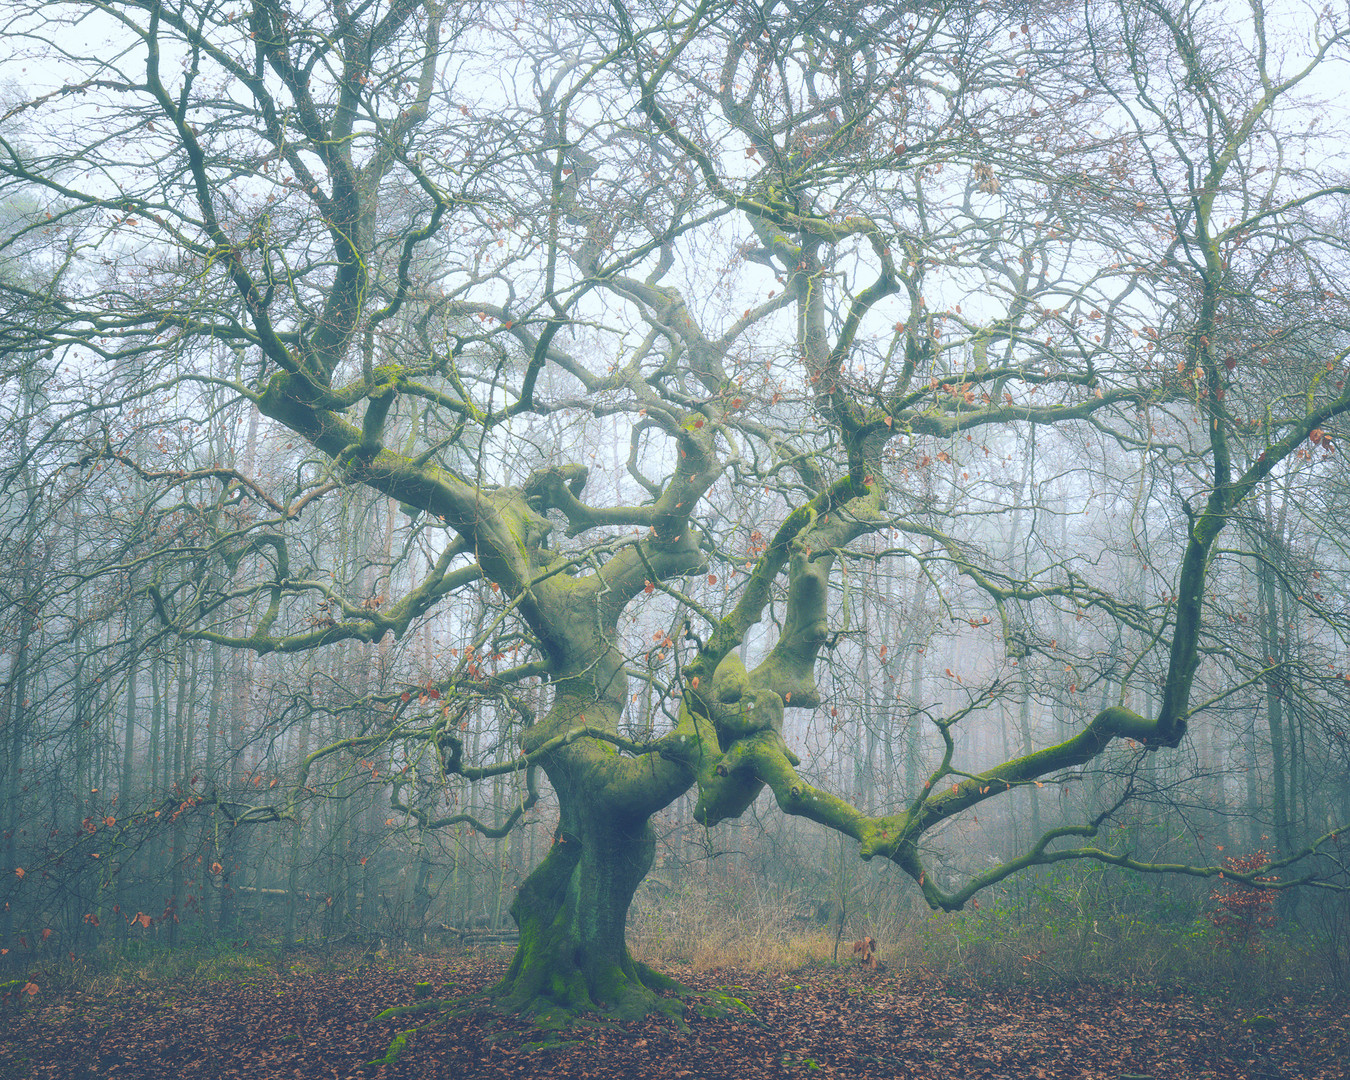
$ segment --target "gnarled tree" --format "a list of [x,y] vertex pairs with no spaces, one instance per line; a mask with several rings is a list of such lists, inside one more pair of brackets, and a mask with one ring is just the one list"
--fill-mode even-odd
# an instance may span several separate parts
[[[646,1011],[664,981],[628,955],[624,920],[653,856],[652,815],[696,787],[696,819],[710,825],[742,814],[767,785],[785,812],[812,818],[903,868],[931,906],[950,910],[1021,867],[1080,857],[1157,869],[1069,839],[1092,837],[1104,818],[1050,830],[1022,855],[950,887],[927,869],[920,841],[933,827],[1007,792],[1073,772],[1123,738],[1155,751],[1185,739],[1197,670],[1220,646],[1201,618],[1217,538],[1241,506],[1301,448],[1331,448],[1346,410],[1346,300],[1334,287],[1346,187],[1291,164],[1284,130],[1306,76],[1345,50],[1344,28],[1329,15],[1281,60],[1271,47],[1262,4],[1234,24],[1200,4],[1142,0],[1111,7],[775,2],[497,4],[108,0],[16,6],[5,18],[10,52],[35,72],[34,91],[5,118],[0,177],[31,206],[0,242],[12,250],[43,234],[64,245],[45,281],[4,279],[0,348],[51,353],[105,387],[101,398],[62,418],[87,432],[79,466],[124,468],[206,512],[199,542],[172,552],[195,576],[137,563],[134,575],[161,622],[183,636],[237,649],[286,653],[402,635],[438,609],[487,602],[491,616],[469,648],[419,689],[369,702],[375,726],[311,753],[306,762],[400,746],[392,803],[428,828],[466,820],[436,801],[439,783],[523,771],[544,773],[560,805],[553,847],[514,900],[522,940],[499,994],[515,1006]],[[903,803],[872,816],[807,780],[785,736],[784,714],[818,709],[821,656],[839,644],[840,572],[859,560],[946,571],[970,586],[968,621],[994,659],[968,675],[966,703],[935,720],[945,751]],[[1022,512],[996,465],[1031,430],[1093,456],[1108,494],[1161,480],[1187,509],[1169,596],[1156,603],[1122,593],[1071,551],[1037,575],[1013,574],[992,537]],[[957,758],[957,724],[1010,690],[1011,665],[1035,654],[1072,666],[1077,660],[1033,628],[1041,610],[1072,614],[1128,648],[1113,674],[1119,694],[1065,740],[978,770]],[[406,547],[431,550],[424,572],[393,599],[344,595],[292,555],[313,503],[349,485],[365,485],[402,505]],[[143,401],[175,396],[205,410],[241,400],[306,446],[284,491],[218,462],[160,471],[120,425]],[[520,757],[496,766],[468,760],[460,726],[492,701],[513,714]],[[299,814],[305,783],[280,804],[228,809],[238,823]],[[1126,706],[1131,687],[1155,661],[1162,682],[1149,715]],[[621,447],[609,472],[588,464],[585,444]],[[672,627],[636,644],[656,612]]]

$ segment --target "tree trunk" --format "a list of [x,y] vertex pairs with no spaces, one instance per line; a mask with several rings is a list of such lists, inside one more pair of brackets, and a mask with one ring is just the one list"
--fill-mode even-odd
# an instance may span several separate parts
[[[224,780],[216,772],[218,739],[223,713],[225,678],[222,650],[219,643],[213,643],[210,650],[211,682],[206,749],[203,773],[203,791],[218,790]],[[213,941],[220,932],[216,907],[218,892],[209,869],[218,853],[215,837],[218,821],[215,812],[204,822],[200,846],[204,864],[199,875],[204,936]]]
[[522,935],[511,967],[493,993],[505,1008],[532,1011],[561,1021],[580,1011],[597,1010],[618,1018],[636,1018],[660,1007],[655,991],[678,988],[673,981],[634,961],[626,946],[626,921],[633,895],[652,864],[655,852],[655,837],[647,818],[617,818],[593,812],[589,807],[578,813],[565,810],[550,853],[522,884],[510,909]]
[[[1266,717],[1271,749],[1271,779],[1275,837],[1279,852],[1287,853],[1291,846],[1291,834],[1286,796],[1286,762],[1284,709],[1285,677],[1282,671],[1275,671],[1276,665],[1284,662],[1286,650],[1280,634],[1281,625],[1277,577],[1270,565],[1262,563],[1261,568],[1260,592],[1263,636],[1267,663],[1271,671],[1265,681]],[[1268,550],[1271,561],[1279,555],[1272,544]]]

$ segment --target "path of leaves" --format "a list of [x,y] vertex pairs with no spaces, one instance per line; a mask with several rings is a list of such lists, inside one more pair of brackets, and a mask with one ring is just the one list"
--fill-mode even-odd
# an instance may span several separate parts
[[925,973],[877,973],[855,968],[806,969],[787,975],[671,970],[671,974],[706,993],[718,990],[742,1001],[753,1012],[709,1019],[691,999],[685,1034],[665,1020],[585,1028],[567,1035],[571,1045],[529,1049],[540,1037],[519,1022],[481,1008],[416,1034],[394,1065],[363,1069],[410,1020],[370,1022],[380,1008],[413,1002],[415,983],[429,980],[439,993],[461,994],[483,988],[502,973],[505,960],[496,955],[429,961],[394,972],[378,969],[346,974],[311,973],[174,987],[148,984],[97,999],[74,992],[33,997],[18,1017],[0,1018],[0,1076],[5,1080],[87,1078],[242,1078],[268,1080],[523,1077],[724,1079],[795,1077],[1053,1080],[1120,1077],[1344,1080],[1350,1055],[1350,1025],[1343,1002],[1285,999],[1260,1020],[1219,1000],[1178,993],[1135,994],[1093,985],[984,989],[968,984],[945,986]]

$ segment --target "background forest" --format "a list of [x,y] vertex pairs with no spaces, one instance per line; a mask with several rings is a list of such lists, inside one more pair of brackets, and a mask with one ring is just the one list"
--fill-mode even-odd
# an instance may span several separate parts
[[583,861],[628,851],[617,941],[644,959],[771,964],[832,955],[839,941],[873,934],[891,960],[1153,979],[1264,970],[1350,988],[1345,824],[1350,824],[1350,478],[1344,446],[1350,347],[1345,8],[1159,0],[1074,4],[716,2],[680,4],[128,2],[5,5],[0,153],[0,983],[44,962],[94,963],[118,950],[224,944],[427,946],[540,918],[531,887],[576,845]]

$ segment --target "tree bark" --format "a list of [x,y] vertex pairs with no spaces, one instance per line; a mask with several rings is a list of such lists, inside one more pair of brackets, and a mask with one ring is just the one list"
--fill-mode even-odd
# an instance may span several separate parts
[[626,920],[635,891],[654,862],[655,838],[647,817],[616,817],[575,806],[565,809],[550,852],[522,885],[510,909],[522,935],[510,969],[493,993],[507,1009],[531,1011],[561,1020],[579,1011],[597,1010],[617,1018],[637,1018],[658,1007],[656,991],[677,988],[677,984],[634,960],[626,945]]

